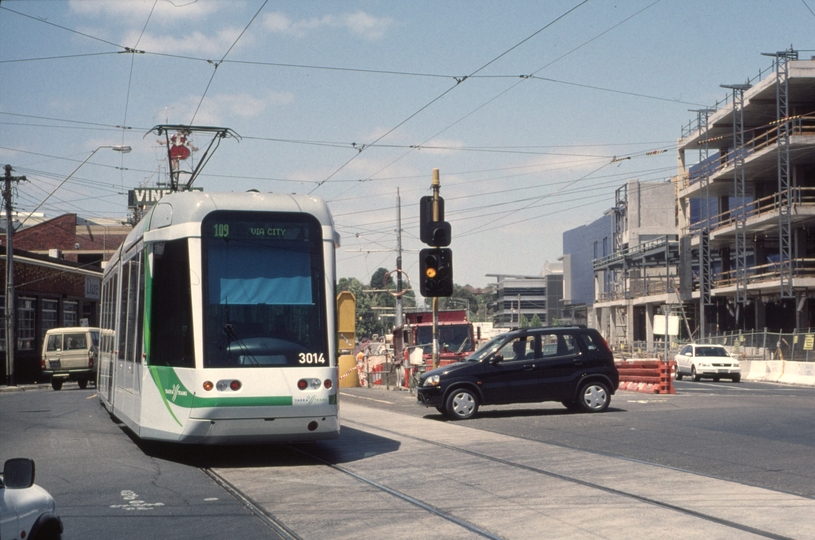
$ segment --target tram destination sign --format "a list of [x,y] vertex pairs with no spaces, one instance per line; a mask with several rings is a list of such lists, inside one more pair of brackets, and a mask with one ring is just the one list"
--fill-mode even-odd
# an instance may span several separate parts
[[[131,208],[147,206],[152,206],[164,196],[172,192],[171,188],[139,188],[128,191],[128,206]],[[203,188],[193,188],[189,191],[203,191]]]

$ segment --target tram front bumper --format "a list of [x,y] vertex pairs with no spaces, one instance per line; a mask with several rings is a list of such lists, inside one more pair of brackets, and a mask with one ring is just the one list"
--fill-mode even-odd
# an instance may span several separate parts
[[228,419],[190,419],[178,442],[197,444],[245,444],[308,441],[337,438],[340,430],[338,416],[307,416],[305,417],[291,417]]

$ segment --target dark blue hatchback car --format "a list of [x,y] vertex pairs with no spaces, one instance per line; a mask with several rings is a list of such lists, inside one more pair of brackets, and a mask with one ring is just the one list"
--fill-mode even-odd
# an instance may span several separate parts
[[418,404],[434,408],[454,419],[468,419],[476,414],[480,405],[559,401],[568,408],[588,412],[600,412],[606,409],[619,384],[619,374],[609,347],[597,330],[579,326],[520,329],[500,335],[487,342],[464,361],[429,371],[421,376],[417,390]]

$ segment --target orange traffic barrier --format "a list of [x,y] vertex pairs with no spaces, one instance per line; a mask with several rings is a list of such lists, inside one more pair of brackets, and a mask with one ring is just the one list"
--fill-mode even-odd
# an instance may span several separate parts
[[640,360],[636,361],[624,361],[616,364],[620,375],[620,383],[618,388],[622,390],[656,394],[676,394],[675,389],[672,384],[675,365],[673,361],[667,362],[656,360]]

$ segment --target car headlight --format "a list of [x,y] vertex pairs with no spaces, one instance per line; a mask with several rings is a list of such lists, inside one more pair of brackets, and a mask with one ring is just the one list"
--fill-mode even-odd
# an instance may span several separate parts
[[434,375],[430,376],[424,381],[423,386],[430,387],[434,386],[438,386],[440,383],[440,379],[439,375]]

